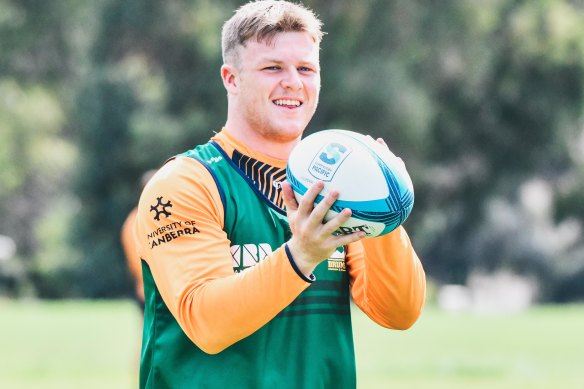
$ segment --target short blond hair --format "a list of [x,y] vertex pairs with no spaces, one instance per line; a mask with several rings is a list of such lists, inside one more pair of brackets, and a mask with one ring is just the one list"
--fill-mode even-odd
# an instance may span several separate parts
[[316,43],[320,44],[324,33],[321,31],[322,23],[312,10],[303,5],[281,0],[261,0],[250,2],[240,7],[230,19],[225,22],[222,31],[222,50],[223,62],[227,64],[238,65],[238,48],[245,45],[248,40],[254,39],[258,42],[270,42],[280,32],[308,32],[313,38]]

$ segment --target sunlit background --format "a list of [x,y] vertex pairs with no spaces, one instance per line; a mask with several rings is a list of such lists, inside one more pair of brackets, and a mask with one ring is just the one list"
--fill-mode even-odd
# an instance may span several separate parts
[[[426,270],[430,286],[426,310],[414,328],[404,334],[382,330],[355,312],[355,330],[360,388],[583,387],[584,341],[577,328],[584,328],[584,10],[582,1],[554,0],[335,1],[306,0],[324,22],[325,37],[321,49],[322,83],[320,106],[307,132],[339,127],[385,138],[393,152],[404,158],[415,186],[415,208],[405,224]],[[134,387],[141,329],[139,308],[132,303],[133,287],[120,244],[120,227],[139,197],[141,173],[160,166],[167,158],[204,142],[225,123],[226,97],[219,75],[221,25],[243,1],[181,0],[94,0],[0,0],[0,330],[0,387]],[[55,359],[59,346],[70,359]]]

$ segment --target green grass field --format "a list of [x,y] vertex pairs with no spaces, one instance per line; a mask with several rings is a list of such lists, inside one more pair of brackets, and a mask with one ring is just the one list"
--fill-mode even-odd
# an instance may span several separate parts
[[[447,314],[429,306],[414,327],[406,332],[388,331],[372,323],[358,311],[354,311],[354,328],[357,359],[359,388],[510,388],[584,388],[584,336],[584,305],[538,307],[522,314],[501,316],[480,316],[469,314]],[[14,389],[29,388],[137,388],[137,369],[141,327],[139,310],[130,302],[13,302],[0,299],[0,388]]]

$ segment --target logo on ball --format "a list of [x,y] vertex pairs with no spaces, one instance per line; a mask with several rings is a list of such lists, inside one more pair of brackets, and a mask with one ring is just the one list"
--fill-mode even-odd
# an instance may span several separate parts
[[326,181],[331,181],[335,173],[343,162],[351,152],[351,149],[344,145],[337,142],[333,142],[327,144],[321,148],[310,164],[309,167],[309,171],[312,176],[319,180]]

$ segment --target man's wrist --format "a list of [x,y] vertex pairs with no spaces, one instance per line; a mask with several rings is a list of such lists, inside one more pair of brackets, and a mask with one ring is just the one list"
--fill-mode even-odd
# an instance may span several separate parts
[[312,282],[316,280],[313,271],[316,266],[311,264],[307,264],[295,255],[294,249],[291,249],[289,242],[285,244],[285,251],[291,265],[295,271],[301,278],[307,282]]

